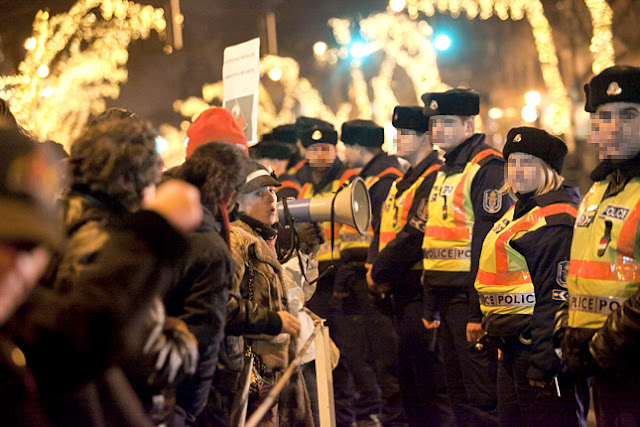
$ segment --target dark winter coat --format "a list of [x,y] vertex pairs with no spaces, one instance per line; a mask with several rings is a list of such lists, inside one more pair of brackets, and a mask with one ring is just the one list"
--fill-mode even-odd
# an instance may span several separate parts
[[176,400],[179,415],[193,421],[206,404],[218,360],[221,343],[224,337],[229,291],[233,282],[234,266],[230,251],[220,234],[220,227],[211,211],[203,206],[203,219],[199,228],[188,236],[190,249],[183,260],[175,271],[176,276],[164,298],[167,314],[182,319],[198,340],[199,356],[198,366],[195,374],[178,385]]
[[[52,425],[115,426],[150,426],[151,422],[119,366],[131,360],[132,343],[141,342],[142,338],[136,324],[141,312],[149,305],[152,297],[166,288],[170,271],[188,246],[184,238],[162,218],[153,212],[142,211],[125,218],[96,256],[94,267],[77,277],[70,288],[63,293],[39,286],[35,290],[5,326],[6,334],[23,350],[29,368],[38,387],[39,399]],[[4,398],[1,402],[3,415],[22,408],[12,403],[17,401],[23,404],[33,400],[32,394],[27,394],[24,399],[16,397],[10,390],[15,371],[3,369],[2,374],[5,378],[0,381],[0,395],[12,395],[14,400]],[[22,425],[44,425],[38,421],[29,424],[30,417],[20,417]],[[37,415],[35,406],[32,415]]]

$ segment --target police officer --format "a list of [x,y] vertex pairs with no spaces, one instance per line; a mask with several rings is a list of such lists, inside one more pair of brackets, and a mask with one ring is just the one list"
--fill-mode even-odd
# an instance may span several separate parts
[[282,185],[278,188],[276,193],[279,199],[286,198],[297,198],[301,189],[301,187],[293,175],[288,173],[288,166],[295,146],[282,142],[280,137],[274,133],[268,133],[263,136],[260,142],[249,149],[251,157],[264,166],[271,169],[275,174]]
[[[337,133],[331,124],[318,119],[301,118],[297,122],[299,140],[305,151],[306,163],[296,172],[296,178],[303,183],[299,199],[330,196],[359,172],[349,168],[337,157]],[[333,295],[336,268],[340,266],[340,246],[339,225],[335,224],[333,229],[334,237],[333,248],[331,236],[332,231],[330,222],[324,222],[323,226],[325,239],[318,252],[319,269],[320,273],[315,293],[308,303],[310,309],[328,321],[329,330],[333,339],[336,340],[336,319],[338,302]],[[348,367],[342,357],[334,372],[334,383],[336,422],[338,426],[350,426],[355,419],[354,409],[352,403],[354,393],[340,383],[340,379],[350,379]]]
[[345,158],[352,168],[362,168],[359,174],[367,186],[371,202],[372,225],[365,235],[361,235],[352,227],[343,224],[340,232],[341,242],[340,251],[343,265],[337,273],[335,288],[336,294],[342,296],[342,311],[338,319],[337,343],[349,368],[359,398],[355,401],[356,419],[359,423],[369,422],[379,414],[382,425],[392,427],[406,425],[397,376],[397,337],[389,311],[388,299],[376,299],[375,306],[367,287],[365,263],[373,235],[373,227],[379,227],[381,208],[393,182],[403,175],[398,158],[383,151],[384,129],[372,121],[359,119],[345,122],[342,126],[341,139],[345,145]]
[[591,113],[591,131],[590,140],[597,148],[601,162],[591,174],[594,184],[581,202],[574,230],[568,279],[569,300],[568,309],[568,326],[562,344],[562,353],[568,365],[574,372],[593,376],[593,392],[597,425],[631,426],[640,424],[640,398],[638,392],[640,373],[638,358],[640,354],[640,268],[638,264],[640,245],[638,241],[638,220],[640,213],[640,68],[625,66],[614,66],[603,71],[585,85],[586,99],[585,110]]
[[402,399],[409,426],[414,427],[427,425],[434,426],[448,426],[456,423],[445,388],[442,354],[435,345],[435,329],[427,330],[422,326],[422,287],[420,283],[422,272],[422,243],[424,232],[424,218],[422,214],[426,207],[426,202],[441,163],[438,152],[430,142],[428,132],[429,118],[423,114],[423,108],[416,106],[396,106],[394,112],[392,122],[397,129],[396,143],[397,155],[407,160],[411,166],[402,179],[396,180],[390,190],[382,209],[380,224],[374,235],[374,242],[369,252],[368,263],[372,264],[368,279],[369,287],[375,292],[387,292],[393,296],[395,324],[399,339],[398,355],[399,379]]
[[566,301],[566,277],[573,227],[580,197],[577,188],[563,186],[562,168],[567,149],[563,141],[542,130],[530,127],[517,127],[509,131],[503,153],[507,163],[505,185],[500,192],[514,193],[518,200],[495,225],[484,239],[475,286],[480,298],[480,306],[484,315],[483,326],[491,338],[496,340],[501,351],[498,369],[498,412],[501,426],[538,426],[542,423],[566,426],[586,425],[586,412],[578,396],[588,392],[586,382],[578,389],[573,375],[566,368],[555,352],[552,339],[555,315],[562,301]]
[[486,234],[512,203],[509,197],[499,193],[503,180],[503,160],[501,154],[486,144],[484,134],[474,134],[474,116],[479,113],[479,95],[474,91],[463,89],[453,89],[446,92],[424,94],[425,114],[430,115],[430,137],[432,142],[446,152],[444,166],[439,170],[429,198],[423,247],[424,253],[424,323],[427,328],[438,327],[437,340],[446,354],[445,367],[448,391],[460,425],[495,425],[496,393],[496,349],[490,345],[476,346],[476,341],[485,334],[481,326],[482,315],[479,306],[477,293],[473,287],[482,243]]

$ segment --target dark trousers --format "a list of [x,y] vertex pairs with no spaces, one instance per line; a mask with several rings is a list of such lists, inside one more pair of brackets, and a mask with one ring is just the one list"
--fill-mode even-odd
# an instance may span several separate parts
[[318,427],[320,426],[319,415],[318,396],[317,389],[317,380],[316,373],[315,360],[307,363],[300,365],[301,372],[302,372],[309,397],[310,402],[315,426]]
[[616,377],[612,376],[598,375],[593,378],[593,389],[594,407],[598,426],[617,427],[640,426],[640,394],[638,391],[640,383],[640,373],[636,372],[622,375]]
[[394,326],[392,316],[377,311],[372,314],[371,322],[367,322],[368,329],[367,333],[371,351],[370,350],[371,361],[374,368],[381,393],[381,404],[380,421],[384,427],[406,427],[407,423],[402,402],[398,374],[398,353],[399,339]]
[[338,426],[350,426],[354,421],[366,419],[380,412],[381,404],[381,395],[375,371],[371,362],[371,347],[367,335],[369,316],[348,314],[338,314],[334,340],[340,351],[340,363],[333,373],[334,387],[334,394],[336,405],[336,420]]
[[475,343],[469,343],[466,339],[466,328],[469,318],[468,295],[467,291],[442,291],[434,294],[438,301],[436,307],[440,310],[441,322],[437,334],[437,343],[441,346],[444,356],[448,392],[459,426],[495,426],[497,422],[496,376],[497,372],[497,347],[490,345],[484,345],[481,350],[476,349]]
[[557,380],[560,393],[559,397],[555,382],[548,383],[542,388],[531,386],[526,375],[530,365],[530,345],[524,345],[517,337],[508,337],[500,340],[501,357],[498,366],[498,412],[501,426],[527,427],[556,426],[561,427],[586,426],[586,416],[588,408],[588,387],[585,380],[578,380],[568,371],[558,375]]
[[409,426],[413,427],[432,426],[436,427],[455,426],[455,418],[447,392],[443,358],[441,349],[435,341],[436,330],[426,330],[422,323],[422,298],[420,293],[414,298],[396,297],[395,311],[396,325],[399,338],[398,357],[399,373],[398,378],[401,391],[403,405]]

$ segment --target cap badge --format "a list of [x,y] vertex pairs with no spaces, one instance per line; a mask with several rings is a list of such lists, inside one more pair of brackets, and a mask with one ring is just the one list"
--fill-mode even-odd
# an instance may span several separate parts
[[398,113],[395,113],[393,119],[395,121],[399,120],[398,119],[398,115],[399,117]]
[[613,81],[609,85],[606,92],[608,96],[616,96],[621,94],[622,93],[622,89],[617,82]]
[[520,142],[522,141],[522,137],[521,134],[517,134],[517,136],[516,134],[513,140],[515,142]]
[[316,141],[317,141],[321,139],[322,138],[322,134],[320,130],[316,130],[312,133],[311,138]]
[[436,100],[432,100],[429,106],[431,110],[437,110],[439,106],[437,101]]

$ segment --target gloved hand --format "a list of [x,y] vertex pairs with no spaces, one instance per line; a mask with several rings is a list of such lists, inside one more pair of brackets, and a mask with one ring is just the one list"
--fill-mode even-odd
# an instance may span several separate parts
[[564,335],[561,342],[562,357],[567,366],[575,375],[584,376],[591,376],[598,371],[598,367],[589,350],[589,344],[590,340],[578,340],[567,330]]
[[297,230],[301,252],[308,254],[314,252],[321,244],[325,242],[323,227],[318,222],[310,222],[304,224]]

